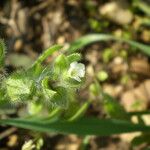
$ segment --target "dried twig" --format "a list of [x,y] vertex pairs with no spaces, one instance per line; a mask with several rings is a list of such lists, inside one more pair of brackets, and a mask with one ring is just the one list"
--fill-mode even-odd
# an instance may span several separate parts
[[11,3],[11,7],[10,18],[8,19],[2,16],[0,18],[0,23],[10,26],[12,28],[14,35],[15,33],[17,37],[19,34],[20,34],[18,28],[17,27],[17,23],[16,25],[15,19],[17,12],[17,11],[19,7],[18,3],[17,5],[17,0],[12,0]]
[[46,0],[48,1],[43,1],[45,2],[41,3],[38,5],[32,8],[29,13],[29,16],[31,16],[35,13],[44,9],[49,6],[49,3],[50,5],[53,0]]
[[42,38],[44,46],[44,48],[48,48],[50,44],[51,45],[52,45],[51,40],[51,36],[50,31],[49,24],[46,18],[45,17],[42,21],[43,29],[44,32]]
[[6,137],[15,132],[16,130],[17,132],[17,128],[13,127],[10,128],[1,133],[0,134],[0,140],[1,140]]

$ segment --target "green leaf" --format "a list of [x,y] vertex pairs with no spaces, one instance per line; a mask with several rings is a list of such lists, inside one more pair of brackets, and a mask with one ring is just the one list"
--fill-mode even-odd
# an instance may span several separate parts
[[85,113],[91,103],[91,101],[89,101],[85,102],[82,106],[81,105],[79,109],[78,107],[78,109],[73,116],[72,116],[67,120],[72,121],[73,121],[78,119],[82,117]]
[[68,108],[68,104],[69,100],[68,91],[66,88],[61,87],[57,87],[56,89],[57,93],[53,96],[51,100],[50,100],[54,106],[59,107],[66,108],[64,109]]
[[106,113],[113,118],[117,119],[130,120],[130,117],[126,112],[123,106],[118,103],[120,102],[117,102],[114,98],[107,94],[103,93],[103,106]]
[[43,93],[45,98],[45,102],[48,103],[46,104],[54,107],[58,107],[67,108],[68,106],[68,100],[69,102],[68,98],[69,99],[67,92],[68,92],[67,89],[66,89],[62,87],[58,87],[54,89],[56,90],[52,90],[45,87],[43,87]]
[[0,120],[0,124],[6,125],[10,125],[26,129],[34,130],[42,132],[53,132],[69,134],[86,135],[95,135],[106,136],[115,134],[128,133],[140,131],[143,132],[150,132],[150,126],[147,126],[138,124],[134,124],[126,121],[111,119],[106,119],[88,118],[82,118],[82,119],[75,121],[71,122],[67,121],[46,121],[30,119],[31,120],[25,119],[10,119]]
[[5,57],[6,49],[4,41],[1,39],[0,40],[0,66],[1,68],[4,64],[4,61]]
[[54,96],[55,94],[56,96],[57,92],[53,90],[47,88],[43,88],[43,93],[45,98],[51,100]]
[[150,56],[150,46],[137,42],[130,40],[125,39],[123,38],[119,38],[111,35],[103,34],[88,34],[90,35],[86,35],[82,37],[71,43],[69,47],[66,50],[70,53],[77,51],[79,49],[83,48],[83,47],[93,43],[95,42],[104,41],[108,41],[113,40],[121,42],[124,42],[130,45],[135,47],[141,51],[142,52],[149,56]]
[[5,82],[6,82],[6,86],[7,92],[8,95],[11,100],[11,101],[16,102],[18,101],[19,102],[18,100],[27,100],[28,96],[29,97],[33,90],[33,81],[31,80],[27,77],[26,78],[26,74],[25,72],[23,73],[16,73],[12,75],[8,78],[7,78]]
[[70,78],[66,78],[65,81],[62,86],[66,88],[70,88],[75,89],[80,88],[83,84],[85,80],[84,77],[81,82],[76,81],[76,80],[69,77]]
[[133,139],[131,143],[133,146],[137,146],[145,143],[150,143],[150,137],[149,139],[150,135],[150,134],[144,134],[137,136]]
[[138,8],[142,11],[147,15],[150,16],[150,5],[149,7],[148,3],[144,2],[140,0],[141,1],[137,0],[139,1],[136,0],[133,4],[134,6]]
[[27,109],[29,114],[32,115],[36,115],[40,114],[41,110],[43,109],[43,105],[37,101],[30,101],[28,104]]
[[146,115],[150,115],[150,111],[148,110],[143,110],[145,111],[140,111],[128,112],[128,115],[131,116],[135,116]]
[[62,74],[64,70],[66,70],[67,69],[69,65],[65,55],[61,54],[62,55],[59,55],[56,59],[54,63],[54,69],[55,73],[59,75],[59,77],[61,73]]
[[68,56],[67,57],[69,63],[71,63],[75,61],[80,61],[81,57],[82,56],[78,53],[74,53]]

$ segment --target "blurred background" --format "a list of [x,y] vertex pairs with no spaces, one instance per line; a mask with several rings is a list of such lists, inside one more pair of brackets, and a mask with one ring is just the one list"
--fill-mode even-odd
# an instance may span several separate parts
[[[5,40],[7,48],[6,68],[8,73],[12,72],[18,68],[25,68],[31,65],[31,64],[37,57],[43,51],[54,44],[58,44],[66,46],[70,43],[86,34],[95,33],[111,34],[118,37],[136,41],[146,44],[150,44],[150,0],[26,0],[22,1],[18,0],[0,0],[0,38]],[[137,111],[149,109],[150,105],[150,60],[148,56],[142,53],[135,48],[124,43],[108,41],[109,42],[97,42],[89,45],[77,51],[83,54],[83,62],[86,66],[86,84],[78,93],[82,101],[87,100],[91,94],[89,88],[95,77],[96,77],[103,90],[113,97],[117,98],[119,103],[123,104],[124,108],[128,111]],[[136,134],[125,134],[120,136],[104,137],[91,137],[89,144],[89,149],[94,150],[127,150],[131,148],[131,141]],[[66,136],[62,135],[51,135],[47,134],[43,136],[44,142],[43,150],[53,149],[60,150],[78,150],[83,138],[73,135]],[[32,138],[32,134],[25,131],[12,128],[14,129],[9,136],[2,138],[0,132],[0,150],[19,149],[25,140]],[[97,105],[98,101],[94,101],[91,105],[87,113],[89,115],[101,116],[105,115],[100,105]],[[149,115],[143,118],[146,123],[150,125]],[[146,146],[142,144],[136,149],[141,149]],[[50,62],[51,58],[46,61]],[[6,128],[2,128],[1,132]]]

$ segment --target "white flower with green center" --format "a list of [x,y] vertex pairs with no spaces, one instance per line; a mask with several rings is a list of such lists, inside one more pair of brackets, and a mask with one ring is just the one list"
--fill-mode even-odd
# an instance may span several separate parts
[[79,82],[81,82],[81,77],[82,79],[85,75],[85,65],[81,63],[79,63],[75,61],[76,62],[72,62],[70,65],[70,69],[69,67],[68,73],[69,77],[74,79]]

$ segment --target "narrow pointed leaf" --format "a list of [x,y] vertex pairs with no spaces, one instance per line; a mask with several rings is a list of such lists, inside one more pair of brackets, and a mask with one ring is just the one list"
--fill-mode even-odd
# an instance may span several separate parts
[[45,120],[43,123],[43,121],[32,119],[34,120],[20,119],[12,119],[0,120],[0,124],[6,125],[10,125],[26,129],[34,130],[42,132],[54,132],[66,134],[88,135],[95,135],[106,136],[114,134],[128,133],[140,131],[145,132],[150,132],[150,126],[147,126],[139,124],[135,124],[125,121],[110,119],[105,119],[87,118],[82,118],[82,119],[75,121],[69,122],[71,121],[56,121],[54,122]]
[[1,39],[0,40],[0,66],[1,68],[4,64],[4,61],[5,57],[6,49],[4,41]]
[[140,43],[135,41],[122,38],[119,38],[111,35],[103,34],[88,34],[90,35],[86,35],[82,37],[71,43],[69,47],[66,50],[70,53],[74,52],[84,47],[85,46],[86,46],[95,42],[104,41],[108,41],[113,40],[121,42],[124,42],[130,45],[135,47],[142,52],[149,56],[150,56],[150,46],[149,46],[145,44]]

